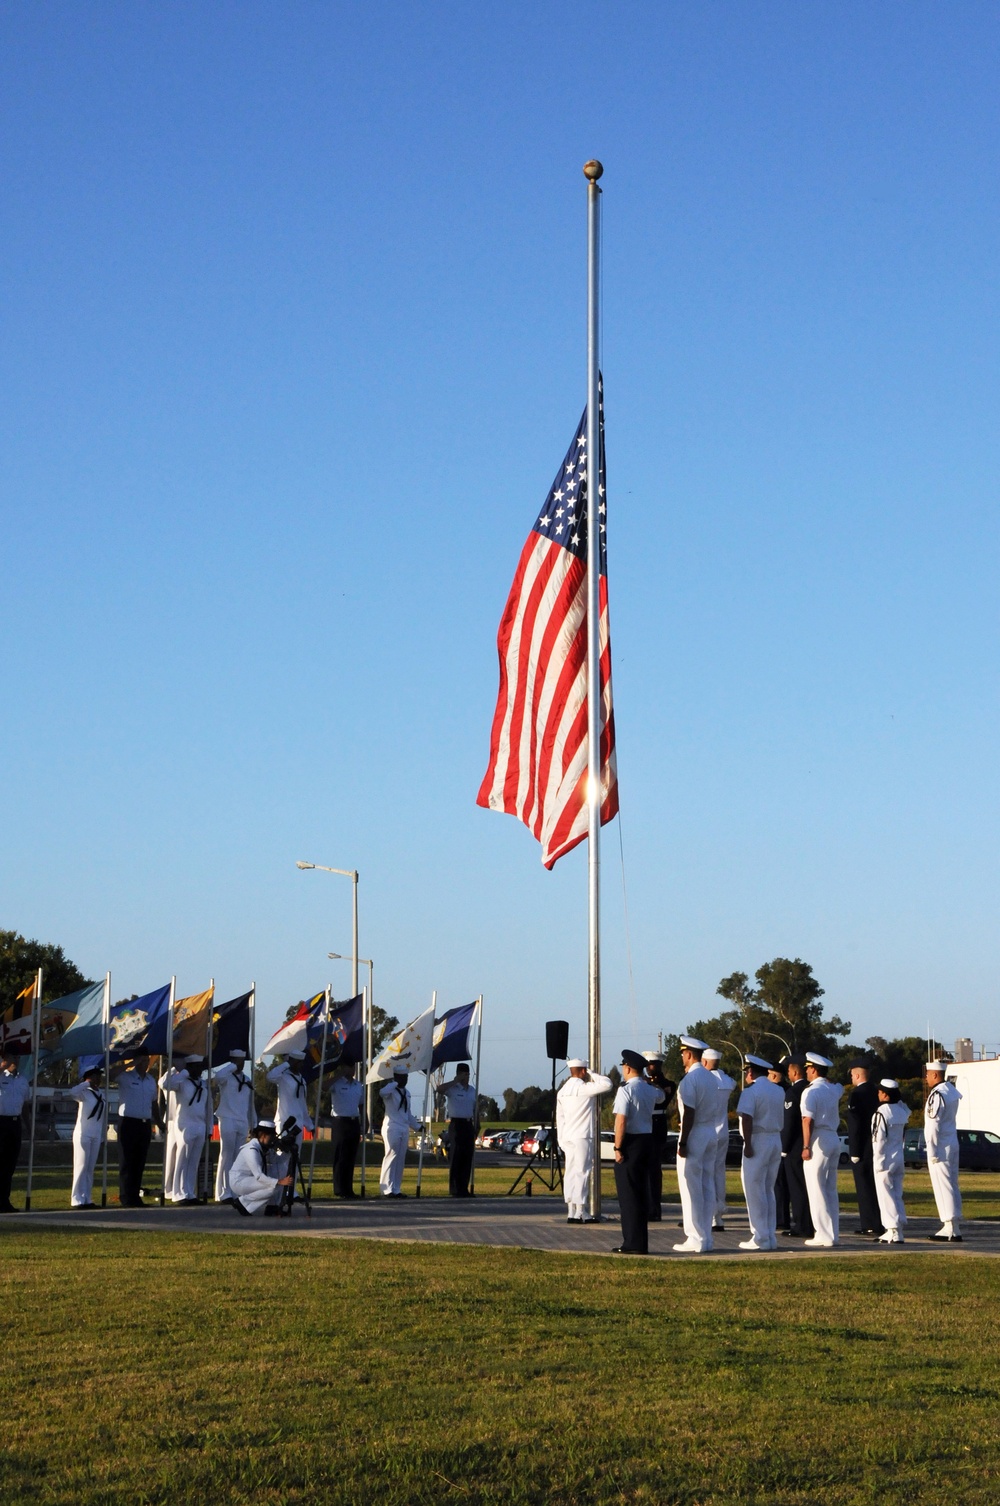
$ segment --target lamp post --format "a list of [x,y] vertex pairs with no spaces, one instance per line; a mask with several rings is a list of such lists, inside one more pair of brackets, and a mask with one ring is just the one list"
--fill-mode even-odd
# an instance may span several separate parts
[[353,888],[352,943],[353,950],[352,989],[352,996],[356,996],[358,991],[358,881],[359,875],[357,870],[348,870],[297,860],[296,867],[300,870],[316,870],[345,876],[351,879]]

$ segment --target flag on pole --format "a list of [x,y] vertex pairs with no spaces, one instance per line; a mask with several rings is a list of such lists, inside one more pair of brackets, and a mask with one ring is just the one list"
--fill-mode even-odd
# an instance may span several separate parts
[[214,988],[177,1000],[174,1005],[173,1042],[173,1055],[176,1060],[189,1055],[204,1056],[208,1025],[208,1014],[214,1001]]
[[96,1054],[103,1060],[104,1042],[103,1010],[105,985],[103,981],[43,1005],[41,1023],[41,1064]]
[[[585,413],[523,549],[498,632],[500,687],[492,728],[490,762],[477,797],[478,805],[512,814],[526,824],[542,845],[542,862],[547,869],[587,836],[587,549],[588,469]],[[606,544],[606,496],[602,407],[599,474],[600,554],[600,710],[601,824],[612,820],[618,809],[609,637]]]
[[231,1050],[241,1049],[250,1055],[250,1007],[251,993],[247,992],[213,1008],[211,1062],[213,1068],[229,1061]]
[[478,1000],[471,1004],[454,1008],[436,1020],[434,1028],[431,1066],[432,1070],[445,1063],[467,1060],[470,1056],[470,1039],[478,1007]]
[[306,1001],[300,1002],[294,1015],[274,1032],[261,1051],[261,1055],[284,1055],[294,1052],[305,1052],[311,1040],[317,1038],[322,1032],[326,998],[325,990]]
[[142,1047],[152,1055],[167,1055],[168,1047],[171,985],[168,984],[145,995],[113,1004],[109,1013],[109,1050],[111,1059],[116,1061]]
[[426,1072],[430,1069],[433,1044],[434,1018],[434,1004],[400,1031],[373,1062],[366,1078],[368,1084],[390,1080],[397,1065],[404,1065],[409,1072]]
[[[363,995],[358,995],[344,1002],[331,1001],[323,1070],[325,1075],[335,1069],[342,1060],[355,1064],[365,1059]],[[322,1048],[322,1032],[320,1029],[308,1047],[304,1075],[310,1083],[319,1073]]]
[[14,1002],[0,1016],[0,1044],[4,1051],[12,1055],[29,1055],[33,1052],[34,1010],[36,980],[34,980],[17,995]]

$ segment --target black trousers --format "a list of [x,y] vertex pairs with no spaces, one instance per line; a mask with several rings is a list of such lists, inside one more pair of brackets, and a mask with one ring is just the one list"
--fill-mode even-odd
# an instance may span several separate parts
[[811,1238],[815,1232],[810,1215],[807,1191],[801,1154],[801,1145],[787,1153],[781,1161],[784,1167],[790,1206],[790,1227],[793,1232]]
[[662,1172],[663,1152],[667,1143],[668,1127],[666,1115],[654,1113],[652,1117],[652,1131],[648,1170],[649,1201],[648,1220],[658,1222],[662,1220]]
[[789,1226],[789,1216],[790,1204],[788,1186],[785,1168],[786,1163],[783,1158],[779,1163],[779,1167],[775,1185],[776,1219],[776,1228],[786,1230]]
[[879,1233],[884,1232],[878,1202],[873,1169],[873,1148],[870,1142],[866,1145],[860,1161],[852,1166],[858,1201],[859,1222],[862,1230],[872,1229]]
[[122,1117],[118,1117],[119,1180],[119,1200],[122,1206],[141,1206],[141,1188],[152,1132],[151,1121]]
[[449,1148],[449,1192],[452,1197],[469,1197],[469,1185],[474,1156],[475,1132],[472,1120],[452,1118],[449,1122],[450,1143]]
[[615,1179],[621,1217],[622,1249],[636,1253],[648,1253],[649,1164],[652,1153],[652,1138],[651,1134],[635,1135],[625,1134],[622,1143],[622,1159],[614,1161]]
[[10,1203],[12,1183],[22,1142],[22,1121],[19,1115],[0,1118],[0,1211],[9,1208]]
[[333,1192],[336,1197],[347,1198],[356,1196],[353,1186],[354,1174],[361,1134],[359,1117],[335,1116],[332,1122],[332,1132]]

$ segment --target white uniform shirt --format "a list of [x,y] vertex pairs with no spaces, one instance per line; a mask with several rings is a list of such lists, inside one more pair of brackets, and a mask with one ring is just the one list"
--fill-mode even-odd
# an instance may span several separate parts
[[216,1116],[220,1124],[224,1121],[229,1124],[251,1126],[254,1114],[254,1094],[251,1080],[235,1062],[227,1062],[214,1070],[213,1079],[218,1090],[219,1098]]
[[473,1120],[475,1118],[477,1093],[473,1084],[463,1085],[456,1079],[442,1085],[440,1091],[446,1100],[448,1118]]
[[305,1079],[300,1073],[298,1064],[284,1062],[270,1069],[265,1080],[277,1086],[278,1102],[276,1121],[279,1131],[288,1118],[294,1118],[301,1129],[313,1129],[313,1122],[307,1108],[307,1089]]
[[331,1112],[334,1117],[356,1118],[360,1117],[360,1112],[364,1089],[363,1084],[355,1080],[336,1077],[331,1086]]
[[678,1087],[677,1098],[687,1111],[685,1118],[693,1116],[693,1127],[702,1128],[707,1125],[717,1127],[720,1091],[714,1075],[699,1062],[694,1064],[687,1070]]
[[872,1119],[873,1159],[874,1170],[880,1171],[902,1164],[904,1131],[911,1112],[903,1102],[893,1104],[882,1102]]
[[809,1117],[813,1122],[813,1132],[826,1128],[837,1131],[840,1117],[839,1105],[843,1090],[843,1085],[832,1083],[827,1078],[817,1077],[803,1092],[800,1103],[800,1111],[803,1118]]
[[593,1132],[592,1099],[610,1091],[613,1086],[611,1078],[591,1072],[589,1082],[580,1078],[570,1077],[559,1090],[556,1102],[556,1124],[557,1138],[561,1144],[576,1140],[589,1140]]
[[0,1072],[0,1117],[15,1117],[20,1115],[24,1105],[31,1094],[31,1086],[27,1079],[18,1074],[13,1074],[6,1071]]
[[204,1125],[206,1117],[206,1087],[202,1081],[192,1079],[186,1069],[182,1070],[174,1068],[166,1076],[164,1083],[167,1092],[173,1094],[175,1099],[177,1123],[181,1129],[199,1124]]
[[935,1159],[934,1153],[939,1147],[956,1146],[958,1142],[956,1123],[957,1109],[962,1096],[953,1082],[947,1080],[931,1089],[925,1105],[925,1142],[929,1159]]
[[613,1106],[614,1115],[625,1115],[625,1134],[652,1134],[652,1115],[655,1105],[664,1099],[665,1093],[640,1076],[622,1083],[617,1090]]
[[713,1069],[706,1069],[711,1077],[715,1079],[718,1087],[719,1093],[717,1111],[716,1128],[720,1133],[728,1129],[728,1110],[729,1098],[736,1085],[735,1081],[727,1074],[718,1067]]
[[385,1126],[391,1130],[397,1130],[403,1128],[416,1130],[420,1128],[420,1123],[410,1112],[410,1094],[408,1088],[402,1088],[393,1080],[379,1091],[385,1108]]
[[103,1092],[93,1089],[87,1081],[64,1090],[67,1097],[75,1099],[78,1104],[76,1128],[85,1139],[100,1138],[103,1133],[106,1102]]
[[153,1119],[152,1110],[157,1096],[158,1086],[154,1077],[148,1072],[141,1076],[133,1069],[128,1069],[120,1074],[117,1080],[119,1095],[119,1115],[126,1118],[144,1120]]
[[738,1115],[751,1117],[753,1124],[753,1137],[766,1132],[781,1133],[784,1117],[784,1089],[764,1076],[760,1076],[742,1090],[737,1106]]

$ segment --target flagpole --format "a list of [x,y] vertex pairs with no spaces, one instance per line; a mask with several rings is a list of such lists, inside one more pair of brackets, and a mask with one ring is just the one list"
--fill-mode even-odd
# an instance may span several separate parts
[[252,1116],[251,1129],[255,1126],[257,1118],[255,1080],[256,1063],[255,1050],[256,1003],[255,992],[255,979],[251,984],[248,1014],[249,1012],[249,1047],[251,1068],[250,1073],[251,1106]]
[[369,966],[369,987],[364,990],[365,1000],[363,1011],[363,1017],[365,1032],[365,1073],[363,1081],[362,1117],[361,1166],[360,1195],[363,1199],[366,1194],[366,1177],[367,1143],[371,1120],[371,1089],[367,1083],[367,1076],[371,1063],[371,993],[372,967]]
[[109,1027],[110,1007],[110,972],[106,972],[102,1018],[105,1047],[104,1055],[105,1107],[104,1137],[102,1167],[102,1186],[101,1205],[103,1209],[107,1206],[108,1174],[108,1139],[110,1123],[110,1031]]
[[42,985],[43,971],[39,968],[36,976],[34,1005],[32,1026],[33,1060],[30,1139],[25,1204],[25,1211],[30,1211],[32,1189],[37,1106],[38,1068],[39,1063]]
[[[588,992],[588,1055],[591,1071],[601,1071],[599,857],[601,795],[600,600],[600,445],[599,242],[602,163],[593,159],[582,168],[588,181],[587,252],[587,690],[588,719],[588,921],[589,943]],[[593,1221],[601,1218],[601,1165],[599,1155],[599,1100],[594,1097],[591,1130],[595,1151],[590,1185],[589,1216]]]
[[212,1034],[215,982],[213,977],[210,981],[210,997],[206,1013],[206,1046],[207,1074],[206,1131],[204,1165],[204,1200],[207,1204],[211,1197],[212,1131],[214,1105],[212,1097],[213,1082],[212,1069]]
[[310,1161],[308,1190],[310,1198],[312,1197],[316,1151],[319,1132],[319,1119],[326,1053],[331,1000],[331,985],[327,985],[325,1003],[324,1024],[321,1042],[321,1051],[313,1131],[313,1137]]
[[[483,1005],[483,996],[480,995],[477,1002],[478,1006],[478,1020],[477,1043],[475,1077],[475,1101],[473,1121],[474,1137],[479,1123],[479,1095],[481,1052]],[[470,1179],[470,1195],[474,1195],[475,1189],[475,1147],[473,1157]]]
[[[429,1063],[425,1071],[425,1079],[420,1137],[418,1149],[418,1171],[416,1191],[416,1197],[419,1198],[421,1194],[422,1172],[426,1134],[426,1121],[428,1090],[431,1071]],[[436,1018],[436,989],[432,994],[432,1036],[433,1034],[433,1018]]]
[[[165,1106],[163,1118],[163,1162],[161,1182],[160,1203],[161,1208],[165,1206],[166,1196],[166,1173],[167,1167],[170,1118],[170,1094],[168,1086],[165,1092]],[[168,1023],[167,1082],[173,1069],[173,1045],[176,975],[171,977],[168,1010]]]

